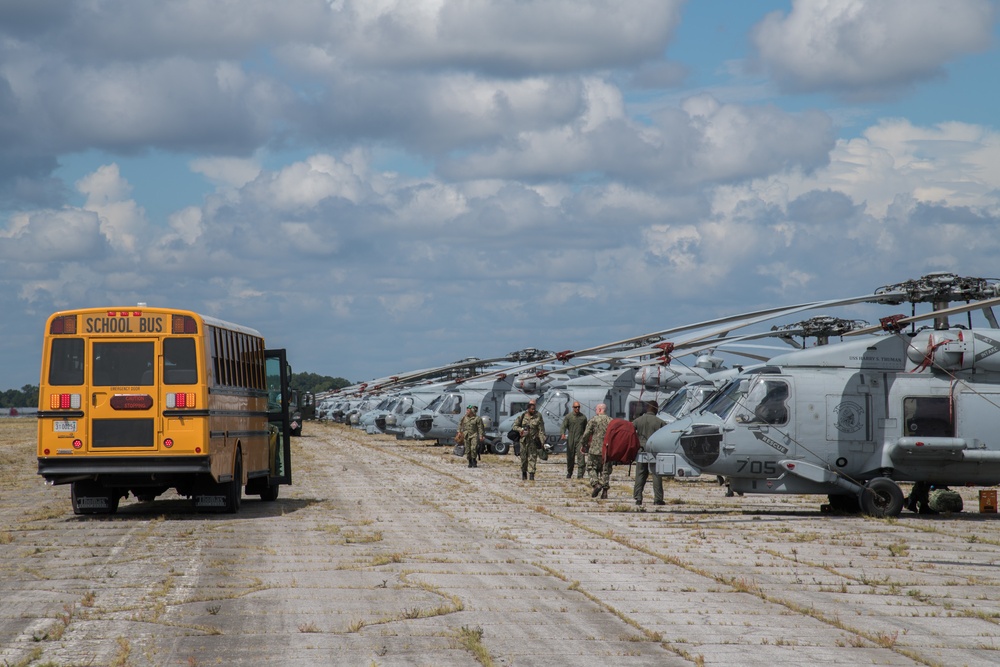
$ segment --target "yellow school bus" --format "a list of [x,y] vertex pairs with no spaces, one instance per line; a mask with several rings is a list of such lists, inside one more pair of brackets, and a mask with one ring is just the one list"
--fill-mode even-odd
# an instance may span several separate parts
[[243,490],[268,502],[277,499],[279,485],[291,483],[288,406],[290,368],[283,349],[266,350],[263,337],[253,329],[187,311],[141,305],[133,308],[97,308],[60,311],[48,317],[44,336],[39,393],[37,471],[49,484],[70,484],[73,510],[78,514],[115,513],[121,499],[131,494],[141,501],[151,501],[171,488],[193,500],[196,508],[238,512]]

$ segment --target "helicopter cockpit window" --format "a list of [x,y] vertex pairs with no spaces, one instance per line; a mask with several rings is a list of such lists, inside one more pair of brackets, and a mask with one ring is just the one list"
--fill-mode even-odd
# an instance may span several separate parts
[[560,418],[564,417],[569,411],[569,395],[563,392],[555,392],[546,398],[542,399],[541,403],[538,407],[538,410],[550,415]]
[[[522,402],[511,402],[509,414],[513,415],[523,412],[527,410],[528,404],[526,400]],[[509,413],[501,413],[503,414],[507,414]]]
[[461,395],[455,394],[449,394],[442,402],[439,411],[440,414],[461,414],[462,410],[461,405]]
[[941,437],[954,437],[954,426],[949,397],[907,397],[903,401],[905,432],[906,436]]
[[411,414],[413,410],[413,398],[407,397],[400,400],[397,405],[394,411],[395,414]]
[[751,388],[737,414],[737,421],[745,423],[784,424],[788,422],[788,408],[787,404],[789,393],[787,384],[783,381],[767,379],[756,382]]
[[628,420],[631,421],[646,413],[647,407],[649,401],[630,401],[628,407]]

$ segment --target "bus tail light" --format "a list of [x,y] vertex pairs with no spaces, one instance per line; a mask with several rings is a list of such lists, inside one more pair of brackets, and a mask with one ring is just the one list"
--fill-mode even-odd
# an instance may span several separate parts
[[174,443],[173,439],[171,438],[165,438],[163,442],[163,446],[168,449],[172,447]]
[[75,449],[79,449],[83,446],[82,440],[78,439],[74,439],[72,442],[72,447]]
[[176,334],[196,334],[198,333],[196,321],[192,317],[184,315],[174,314],[172,317],[172,328],[171,333]]
[[192,392],[187,393],[168,393],[166,396],[166,407],[171,409],[178,408],[192,408],[196,407],[196,394]]
[[63,334],[77,334],[77,317],[74,315],[55,317],[51,322],[49,333],[54,335]]
[[50,409],[80,409],[81,405],[81,394],[50,394],[49,401],[49,405]]

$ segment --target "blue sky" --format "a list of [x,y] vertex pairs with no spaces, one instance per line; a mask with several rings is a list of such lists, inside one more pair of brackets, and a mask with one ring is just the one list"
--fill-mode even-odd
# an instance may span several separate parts
[[[38,383],[40,337],[47,314],[65,308],[146,303],[186,308],[256,327],[275,346],[287,347],[296,370],[363,380],[472,356],[491,357],[525,347],[575,349],[759,307],[861,294],[934,271],[998,278],[1000,179],[998,5],[991,0],[831,0],[808,2],[637,0],[633,2],[310,0],[227,2],[105,0],[67,5],[56,0],[11,0],[0,7],[0,337],[0,389]],[[872,318],[884,313],[863,306],[836,315]]]

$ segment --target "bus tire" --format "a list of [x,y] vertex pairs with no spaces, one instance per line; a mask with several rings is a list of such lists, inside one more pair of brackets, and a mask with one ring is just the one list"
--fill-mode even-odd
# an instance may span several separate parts
[[241,504],[242,490],[242,454],[239,447],[236,452],[232,480],[226,484],[225,494],[226,500],[225,512],[234,514],[238,512]]
[[268,502],[272,502],[277,500],[279,493],[279,486],[278,484],[266,486],[259,494],[262,501]]
[[883,477],[871,479],[862,490],[859,499],[862,512],[866,515],[877,518],[896,517],[900,515],[904,501],[904,497],[902,491],[896,483],[890,479]]
[[[75,515],[115,514],[118,508],[120,497],[116,489],[104,487],[93,481],[86,480],[71,483],[71,501]],[[80,507],[82,498],[104,499],[106,507]]]

